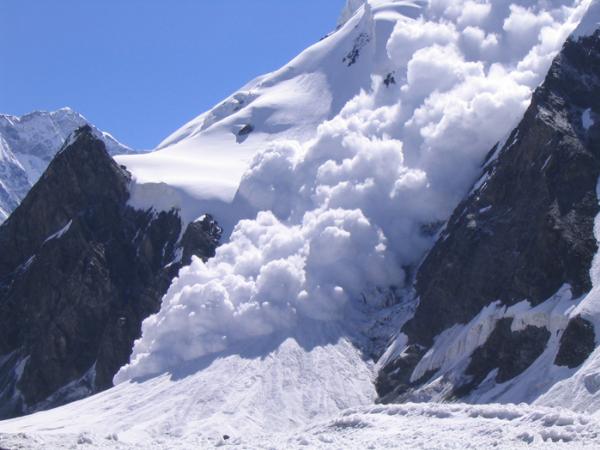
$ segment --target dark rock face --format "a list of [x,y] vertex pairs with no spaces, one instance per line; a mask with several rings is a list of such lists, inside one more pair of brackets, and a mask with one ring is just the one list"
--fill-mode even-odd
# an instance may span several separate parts
[[353,47],[343,59],[342,62],[345,63],[349,67],[356,63],[360,55],[361,50],[371,41],[371,36],[366,33],[360,33],[355,39]]
[[240,144],[241,143],[245,142],[245,141],[254,130],[254,127],[250,124],[245,124],[236,134],[236,142]]
[[391,85],[396,84],[395,75],[394,77],[394,72],[392,72],[387,74],[383,82],[386,87],[390,87]]
[[[420,301],[414,317],[401,330],[409,337],[409,343],[423,349],[422,354],[432,346],[437,335],[456,324],[466,324],[486,306],[498,300],[505,305],[513,305],[526,299],[533,305],[543,302],[568,282],[576,297],[592,288],[588,270],[598,248],[593,233],[594,218],[599,213],[596,186],[600,172],[600,128],[596,125],[586,130],[582,124],[582,113],[589,108],[594,114],[600,114],[600,31],[593,35],[576,41],[569,40],[555,60],[543,85],[534,92],[532,102],[523,119],[502,148],[494,148],[482,168],[483,175],[466,199],[456,209],[434,247],[418,270],[416,286]],[[385,380],[379,394],[393,400],[407,391],[406,382],[415,366],[413,354],[405,363],[389,362],[403,369],[391,374],[385,367],[379,377]],[[510,341],[526,338],[509,335],[503,336]],[[506,376],[515,372],[507,369]]]
[[427,350],[426,348],[417,344],[413,344],[408,346],[400,357],[391,361],[391,363],[383,367],[378,374],[375,384],[378,394],[382,397],[388,396],[394,393],[403,393],[419,385],[421,380],[417,380],[417,382],[410,382],[412,372]]
[[189,224],[181,240],[182,256],[182,262],[184,266],[190,264],[192,256],[200,256],[204,261],[215,256],[215,251],[220,241],[222,234],[222,230],[210,215],[206,215],[199,220]]
[[222,231],[209,216],[187,228],[181,249],[178,244],[182,224],[177,212],[138,211],[128,206],[130,175],[110,158],[102,141],[95,138],[88,127],[82,127],[57,155],[40,180],[10,217],[0,228],[0,356],[0,392],[0,417],[7,417],[57,405],[110,387],[115,372],[128,361],[134,341],[141,333],[141,321],[159,309],[162,297],[182,263],[175,259],[179,252],[188,261],[194,253],[205,259],[213,255]]
[[559,366],[565,366],[571,368],[579,367],[589,356],[594,350],[596,346],[596,337],[593,324],[579,316],[570,320],[561,338],[558,354],[555,359],[555,364]]
[[530,326],[518,331],[511,331],[511,326],[513,319],[507,318],[498,321],[494,330],[485,343],[474,351],[465,373],[470,380],[455,390],[455,396],[461,397],[467,394],[484,380],[492,370],[498,369],[495,379],[498,383],[503,383],[517,376],[527,369],[543,352],[550,337],[550,333],[547,329]]

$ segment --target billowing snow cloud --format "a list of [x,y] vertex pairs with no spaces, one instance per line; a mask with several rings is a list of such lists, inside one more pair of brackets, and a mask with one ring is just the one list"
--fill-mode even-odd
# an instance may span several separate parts
[[[376,306],[406,281],[403,267],[416,265],[433,242],[434,225],[445,220],[470,187],[488,150],[514,127],[526,109],[533,90],[542,81],[551,62],[570,32],[575,28],[589,1],[520,1],[430,0],[419,19],[400,18],[390,34],[374,36],[382,2],[371,0],[372,8],[360,8],[358,14],[373,14],[375,20],[361,21],[372,28],[364,30],[383,51],[372,53],[387,55],[387,61],[359,59],[359,64],[372,64],[372,89],[356,93],[337,116],[319,126],[313,140],[303,144],[293,141],[276,142],[256,155],[241,184],[234,208],[243,205],[256,213],[255,219],[238,222],[229,242],[218,249],[216,257],[205,264],[197,259],[180,273],[164,298],[161,311],[144,322],[142,338],[135,345],[131,363],[120,371],[115,381],[164,371],[176,364],[226,349],[234,342],[295,327],[301,317],[330,321],[348,320],[358,308]],[[358,6],[363,2],[351,2],[343,19]],[[344,26],[337,33],[348,32]]]

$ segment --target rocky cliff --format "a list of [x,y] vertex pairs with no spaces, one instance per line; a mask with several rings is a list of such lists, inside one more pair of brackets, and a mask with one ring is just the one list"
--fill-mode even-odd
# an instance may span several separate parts
[[[545,350],[550,337],[550,325],[541,319],[529,324],[517,323],[514,305],[520,304],[532,308],[549,300],[565,286],[573,302],[591,289],[590,266],[598,249],[594,232],[594,220],[599,211],[596,189],[600,170],[600,129],[597,118],[600,113],[600,33],[569,39],[553,64],[542,86],[538,88],[523,119],[504,144],[497,145],[490,153],[482,168],[482,175],[464,201],[458,206],[418,271],[416,289],[419,302],[415,315],[403,328],[395,344],[398,348],[383,359],[377,390],[384,401],[431,398],[444,399],[467,396],[485,382],[490,386],[507,382],[525,371]],[[594,331],[592,325],[581,318],[576,318],[554,330],[561,338],[554,365],[573,367],[580,365],[594,349]]]
[[161,212],[136,210],[128,206],[130,174],[109,157],[103,141],[97,138],[90,126],[84,126],[71,136],[18,208],[0,228],[0,368],[0,417],[7,417],[61,404],[110,387],[115,372],[128,361],[134,340],[140,336],[142,320],[159,309],[161,298],[180,267],[195,255],[205,259],[213,256],[221,235],[221,229],[208,214],[183,230],[177,211]]

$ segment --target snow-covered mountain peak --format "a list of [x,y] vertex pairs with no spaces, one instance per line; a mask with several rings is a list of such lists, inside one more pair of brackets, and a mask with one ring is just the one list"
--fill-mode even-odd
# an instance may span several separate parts
[[[136,179],[132,202],[139,207],[179,208],[186,220],[191,221],[208,209],[221,217],[220,221],[229,232],[240,217],[247,214],[242,207],[231,208],[243,175],[257,154],[278,142],[292,140],[302,143],[314,138],[319,125],[337,115],[345,104],[359,92],[370,89],[374,67],[378,66],[376,58],[386,59],[385,52],[376,46],[376,29],[372,15],[363,12],[355,15],[340,29],[310,47],[279,70],[255,79],[215,107],[182,127],[161,143],[156,151],[146,155],[129,155],[117,157],[118,161],[128,167]],[[232,209],[237,209],[238,215],[232,215]]]
[[576,39],[583,36],[591,35],[600,28],[600,0],[586,0],[589,5],[586,12],[575,31],[573,32],[572,37]]
[[[49,161],[69,135],[76,129],[88,123],[87,119],[77,112],[68,107],[64,107],[55,111],[35,111],[22,116],[6,115],[0,115],[0,132],[10,147],[12,152],[24,155],[31,155],[45,161]],[[93,126],[94,134],[105,137],[108,151],[112,154],[133,153],[130,148],[120,143],[107,133],[102,132]]]

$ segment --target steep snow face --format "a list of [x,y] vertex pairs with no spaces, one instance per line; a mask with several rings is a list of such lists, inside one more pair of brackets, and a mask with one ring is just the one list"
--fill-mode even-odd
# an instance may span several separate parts
[[367,0],[347,0],[342,12],[338,21],[338,27],[342,26],[351,19],[354,14],[363,6],[364,6]]
[[5,139],[0,134],[0,224],[19,203],[29,190],[30,184],[25,171],[19,161],[11,151]]
[[[19,203],[39,178],[55,154],[62,146],[66,139],[73,131],[87,123],[83,116],[68,108],[64,108],[53,112],[35,112],[20,117],[8,115],[0,115],[0,222],[2,222]],[[131,149],[120,143],[109,134],[93,128],[94,134],[104,141],[110,154],[119,154],[134,153]]]
[[587,10],[587,14],[585,16],[580,22],[576,30],[574,32],[572,37],[576,39],[582,36],[590,35],[597,31],[600,27],[600,1],[596,0],[586,0],[589,5]]
[[154,153],[143,156],[126,156],[117,158],[135,175],[137,184],[133,191],[133,204],[141,207],[154,206],[165,208],[180,207],[185,219],[192,220],[207,210],[212,211],[229,233],[240,217],[251,214],[242,208],[229,206],[234,198],[243,174],[249,167],[254,156],[274,143],[286,139],[301,143],[314,137],[317,125],[334,117],[349,99],[370,86],[376,46],[375,25],[371,13],[354,16],[340,31],[315,44],[279,70],[255,79],[211,110],[198,117],[164,140]]

